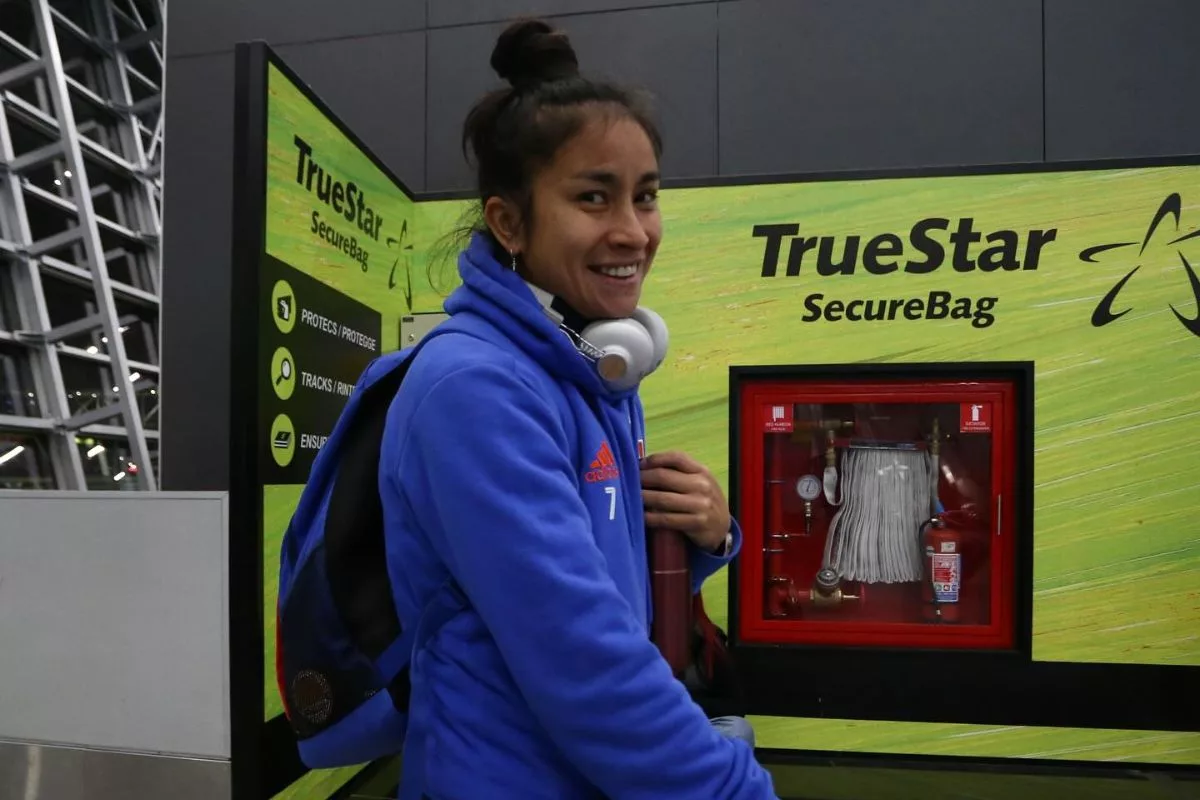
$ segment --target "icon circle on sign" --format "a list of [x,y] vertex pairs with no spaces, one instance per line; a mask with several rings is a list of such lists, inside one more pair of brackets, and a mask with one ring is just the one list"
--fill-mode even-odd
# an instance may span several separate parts
[[296,449],[296,435],[294,426],[290,418],[285,414],[279,414],[275,419],[271,427],[270,438],[271,453],[278,466],[287,467],[293,459]]
[[275,350],[270,369],[270,378],[273,390],[281,400],[288,400],[292,395],[296,386],[297,370],[294,358],[288,348],[281,346]]
[[295,294],[290,284],[285,279],[276,281],[271,296],[272,316],[277,328],[284,334],[290,333],[294,327],[298,312]]

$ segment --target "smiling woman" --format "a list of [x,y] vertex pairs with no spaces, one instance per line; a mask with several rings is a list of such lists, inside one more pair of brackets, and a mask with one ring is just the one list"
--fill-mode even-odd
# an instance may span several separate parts
[[565,36],[537,23],[511,27],[499,40],[491,61],[498,74],[512,83],[512,88],[493,91],[478,102],[467,118],[463,139],[478,163],[479,221],[475,229],[508,255],[520,276],[554,295],[587,319],[630,317],[663,234],[657,198],[662,141],[645,101],[634,91],[581,78],[575,54]]
[[745,723],[712,725],[679,678],[682,667],[652,641],[651,628],[671,616],[651,578],[648,542],[673,541],[679,567],[685,663],[688,656],[686,610],[706,579],[736,556],[742,537],[712,472],[684,453],[648,453],[638,385],[667,355],[667,324],[638,302],[664,232],[657,202],[661,140],[647,108],[633,91],[583,77],[568,38],[539,20],[510,25],[497,41],[490,64],[510,85],[483,96],[465,120],[463,145],[477,168],[478,196],[468,240],[457,258],[462,284],[445,302],[448,319],[424,341],[389,412],[379,460],[388,568],[397,610],[406,628],[421,620],[412,657],[401,797],[537,797],[773,798],[770,775],[756,763]]
[[498,196],[489,197],[484,213],[491,231],[516,262],[518,273],[591,319],[631,317],[637,306],[643,280],[649,271],[663,232],[657,201],[657,157],[646,134],[638,123],[624,119],[602,119],[589,120],[561,149],[552,165],[540,170],[532,184],[532,201],[528,215],[522,215],[512,202]]

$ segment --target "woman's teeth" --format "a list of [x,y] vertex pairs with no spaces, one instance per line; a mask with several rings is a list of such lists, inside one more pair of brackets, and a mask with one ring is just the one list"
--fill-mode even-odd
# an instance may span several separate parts
[[637,271],[637,264],[606,267],[600,267],[599,270],[602,274],[612,277],[619,278],[625,278],[633,276]]

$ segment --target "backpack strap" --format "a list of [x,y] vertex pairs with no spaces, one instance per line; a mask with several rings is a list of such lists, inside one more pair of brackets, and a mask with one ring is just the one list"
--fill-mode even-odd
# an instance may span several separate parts
[[377,491],[364,491],[367,485],[377,485],[379,461],[388,408],[420,347],[419,343],[412,353],[399,365],[362,390],[354,423],[346,431],[339,455],[339,466],[330,495],[325,526],[325,547],[330,589],[353,641],[373,660],[378,659],[401,634],[402,626],[394,608],[386,565],[382,500]]
[[424,345],[449,329],[449,320],[429,333],[399,363],[389,366],[383,358],[375,366],[383,371],[372,380],[364,381],[355,399],[357,408],[344,433],[337,456],[338,466],[330,492],[326,514],[324,546],[329,588],[351,640],[373,662],[382,675],[394,676],[387,688],[398,710],[408,709],[409,670],[404,667],[413,649],[414,626],[404,627],[396,611],[387,565],[382,498],[378,492],[380,459],[389,410],[405,378]]
[[349,548],[326,537],[327,560],[330,564],[331,586],[354,642],[371,658],[382,675],[395,675],[388,689],[396,708],[406,712],[409,706],[411,661],[443,625],[471,603],[452,575],[437,589],[421,611],[416,624],[403,627],[395,610],[387,565],[382,500],[378,491],[363,492],[364,482],[378,487],[380,458],[391,405],[396,401],[400,386],[422,347],[437,336],[456,332],[488,341],[496,330],[484,321],[466,315],[443,322],[418,342],[405,360],[362,388],[355,428],[348,429],[338,458],[341,465],[330,498],[327,514],[327,530],[355,530],[354,525],[377,534],[365,542],[358,536]]
[[[396,611],[387,561],[382,498],[379,493],[379,465],[390,407],[396,400],[403,381],[422,348],[437,336],[455,332],[470,334],[472,322],[454,317],[431,330],[398,365],[380,365],[384,372],[361,388],[353,421],[346,431],[338,455],[339,466],[330,495],[326,519],[325,546],[330,588],[351,638],[382,674],[395,676],[388,688],[397,709],[407,710],[410,691],[409,659],[445,621],[467,604],[467,598],[452,579],[434,597],[415,625],[403,626]],[[358,531],[357,535],[337,536],[338,532]]]
[[389,366],[382,358],[377,366],[384,371],[373,380],[366,380],[357,391],[356,410],[343,435],[337,458],[338,466],[330,493],[325,523],[325,554],[330,590],[353,642],[362,652],[385,669],[404,656],[394,653],[408,639],[394,606],[390,578],[387,569],[382,498],[378,492],[380,460],[389,411],[408,372],[423,347],[439,335],[462,330],[462,321],[453,318],[439,325],[422,338],[398,364]]
[[[390,632],[399,630],[399,622],[391,605],[389,619],[395,619],[397,627],[380,628],[379,635],[385,646],[379,653],[370,653],[382,673],[396,676],[389,690],[398,709],[407,710],[411,686],[410,675],[412,661],[441,627],[458,613],[470,606],[469,598],[451,575],[435,591],[421,611],[416,624],[408,627],[397,637]],[[437,335],[458,333],[486,340],[496,332],[488,323],[469,316],[453,318],[439,325],[417,344],[407,362],[379,379],[371,388],[380,386],[382,391],[370,401],[390,404],[395,402],[400,383],[421,347]],[[378,466],[388,415],[385,409],[371,428],[370,441],[374,447],[362,453],[373,479],[378,480]],[[365,575],[369,572],[377,573],[373,580],[381,582],[377,591],[387,591],[390,602],[391,583],[386,568],[386,554],[382,537],[373,563],[369,568],[364,555],[360,567]],[[373,492],[369,513],[374,514],[377,505],[379,516],[374,529],[383,531],[382,502],[378,494]],[[330,515],[334,511],[331,502]]]

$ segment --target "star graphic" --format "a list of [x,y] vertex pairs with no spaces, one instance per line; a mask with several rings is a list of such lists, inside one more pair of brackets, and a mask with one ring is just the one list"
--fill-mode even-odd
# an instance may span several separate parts
[[404,252],[394,260],[388,280],[388,288],[393,289],[396,285],[396,269],[403,257],[407,285],[404,292],[407,309],[411,313],[413,306],[412,302],[413,296],[411,278],[411,269],[412,251],[414,247],[412,243],[405,244],[408,235],[407,220],[403,220],[399,238],[388,237],[386,242],[389,249],[396,247],[402,247]]
[[[1108,291],[1093,311],[1091,319],[1093,327],[1101,327],[1115,321],[1129,312],[1130,308],[1114,313],[1113,306],[1122,288],[1141,267],[1140,263],[1135,266]],[[1174,232],[1179,233],[1181,210],[1181,196],[1177,192],[1166,197],[1151,221],[1138,252],[1139,261],[1158,228],[1169,217],[1174,219]],[[1196,317],[1186,317],[1171,303],[1171,309],[1181,324],[1194,335],[1200,337],[1200,278],[1180,249],[1177,254],[1188,276],[1191,290],[1197,306]],[[1079,258],[1090,263],[1096,263],[1095,256],[1107,251],[1134,246],[1137,242],[1119,242],[1090,247],[1081,252]],[[1183,242],[1200,236],[1200,229],[1174,239],[1167,245],[1179,245]]]

